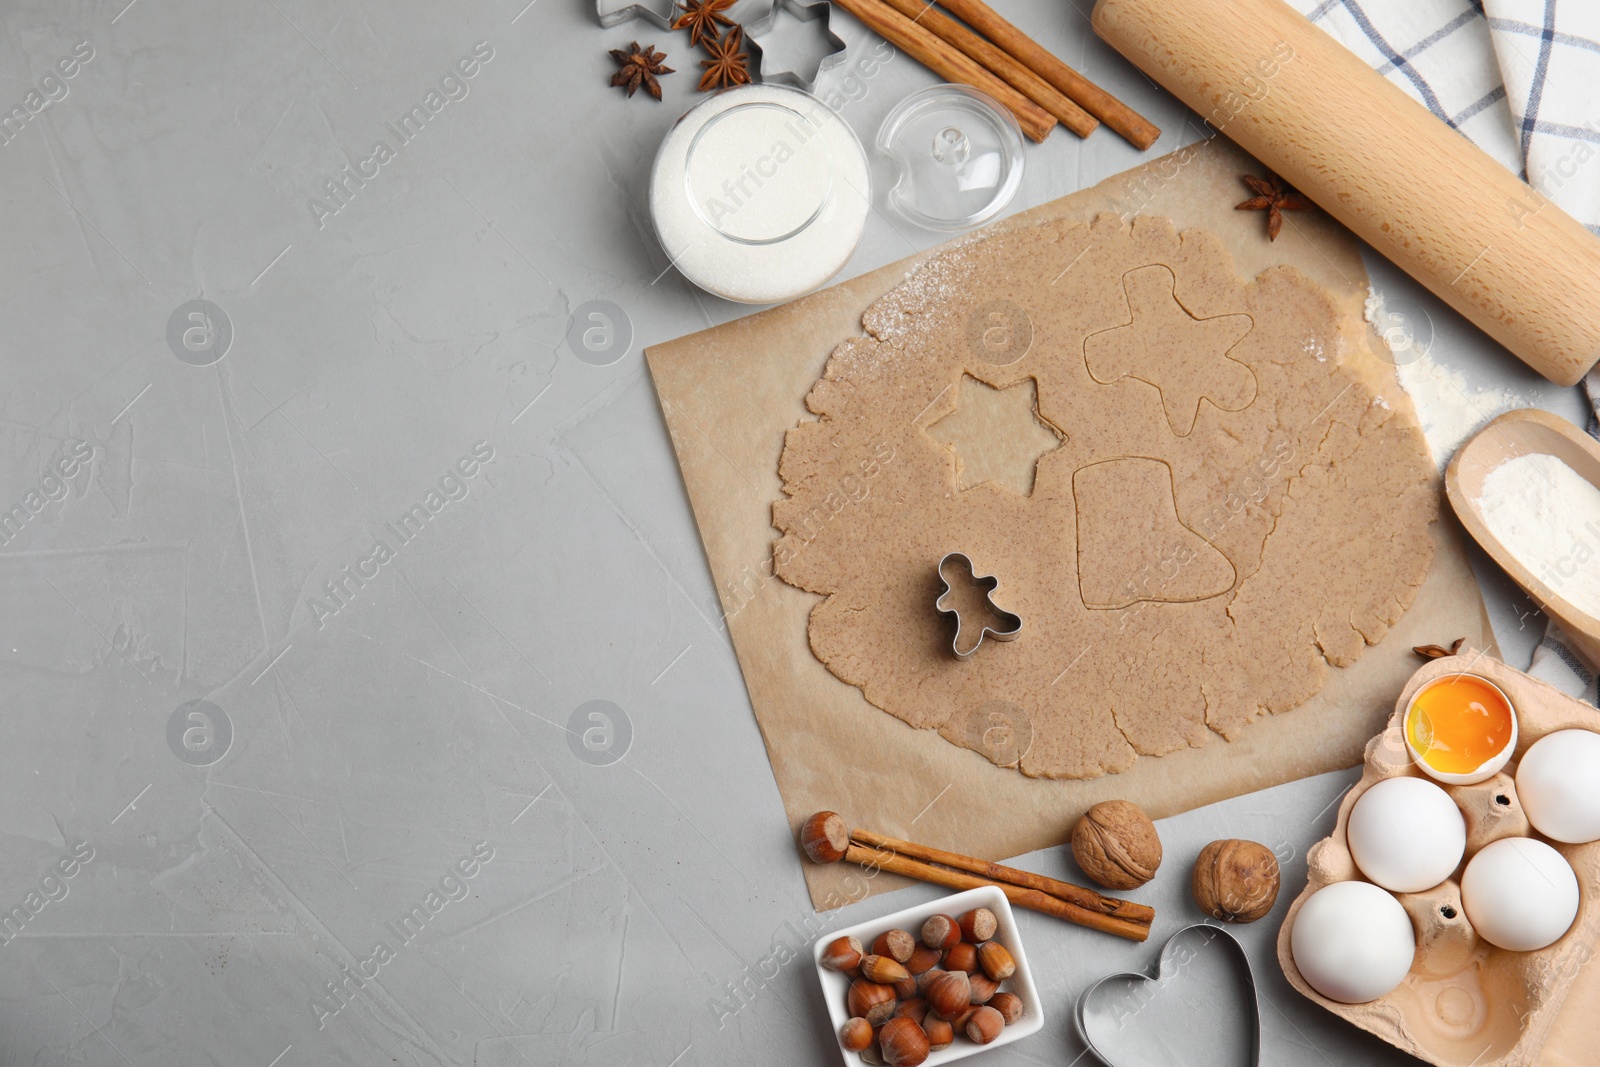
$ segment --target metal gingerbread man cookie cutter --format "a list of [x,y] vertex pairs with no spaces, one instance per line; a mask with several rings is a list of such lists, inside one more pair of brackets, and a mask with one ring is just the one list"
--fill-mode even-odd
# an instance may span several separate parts
[[[970,558],[963,552],[951,552],[944,555],[938,563],[937,572],[944,587],[934,604],[939,613],[954,616],[956,623],[956,631],[951,650],[959,659],[965,659],[976,653],[986,638],[1007,643],[1019,636],[1022,628],[1022,618],[1001,608],[994,602],[993,595],[999,584],[998,578],[992,575],[979,575]],[[972,583],[985,588],[985,603],[1002,625],[998,629],[985,622],[979,627],[976,638],[971,640],[971,646],[963,650],[963,637],[972,627],[962,618],[960,609],[946,604],[956,588],[951,581],[952,568],[964,568]]]

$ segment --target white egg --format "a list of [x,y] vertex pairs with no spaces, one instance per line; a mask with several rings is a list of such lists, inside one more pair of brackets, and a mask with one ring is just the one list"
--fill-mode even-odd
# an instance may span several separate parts
[[1600,734],[1586,729],[1566,729],[1549,734],[1530,747],[1520,762],[1516,777],[1518,795],[1528,819],[1542,835],[1564,843],[1587,843],[1600,838]]
[[1435,887],[1455,872],[1465,852],[1466,824],[1460,809],[1441,787],[1420,777],[1394,777],[1374,784],[1356,800],[1347,824],[1347,837],[1352,856],[1363,874],[1375,884],[1395,892],[1421,892]]
[[1462,901],[1469,920],[1482,938],[1501,948],[1516,951],[1531,951],[1547,947],[1565,934],[1576,917],[1579,900],[1577,877],[1567,860],[1551,846],[1531,838],[1503,838],[1482,848],[1468,864],[1461,880]]
[[1348,881],[1329,884],[1308,898],[1297,914],[1291,934],[1291,953],[1297,970],[1315,990],[1330,999],[1346,1003],[1366,1003],[1394,990],[1409,972],[1415,955],[1415,935],[1407,912],[1391,894],[1368,882]]

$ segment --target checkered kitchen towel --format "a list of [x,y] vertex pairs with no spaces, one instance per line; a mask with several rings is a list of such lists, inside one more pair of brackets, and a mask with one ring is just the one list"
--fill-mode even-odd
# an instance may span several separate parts
[[[1290,0],[1291,4],[1446,122],[1595,232],[1600,234],[1600,0]],[[1529,672],[1573,695],[1600,704],[1596,665],[1584,662],[1569,646],[1559,628],[1552,624],[1534,655]],[[1600,414],[1600,371],[1596,369],[1584,383],[1591,406]],[[1589,431],[1600,438],[1600,428],[1592,418]]]

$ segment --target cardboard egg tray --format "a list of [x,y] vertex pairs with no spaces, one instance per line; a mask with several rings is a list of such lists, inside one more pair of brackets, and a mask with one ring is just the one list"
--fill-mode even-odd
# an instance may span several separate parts
[[[1600,711],[1484,654],[1467,651],[1429,662],[1413,675],[1401,693],[1385,731],[1367,743],[1364,776],[1342,801],[1334,833],[1310,848],[1308,884],[1289,909],[1278,938],[1278,955],[1284,975],[1302,995],[1411,1055],[1440,1067],[1575,1067],[1600,1062],[1600,964],[1588,965],[1600,937],[1600,842],[1573,846],[1544,839],[1530,828],[1517,797],[1514,780],[1517,762],[1531,745],[1551,732],[1572,727],[1600,731]],[[1352,1005],[1329,1000],[1310,988],[1296,968],[1290,951],[1290,932],[1300,908],[1312,893],[1333,882],[1360,878],[1347,844],[1345,827],[1358,796],[1380,780],[1399,775],[1423,776],[1407,754],[1402,723],[1411,696],[1427,682],[1456,672],[1473,674],[1494,681],[1509,697],[1518,719],[1519,737],[1514,759],[1501,773],[1475,786],[1441,785],[1463,810],[1468,832],[1465,858],[1453,876],[1430,892],[1395,895],[1409,913],[1419,938],[1412,970],[1398,988],[1374,1002]],[[1467,861],[1488,842],[1515,835],[1536,837],[1555,847],[1572,865],[1580,884],[1580,911],[1571,929],[1553,945],[1535,952],[1504,951],[1481,940],[1469,924],[1460,899],[1459,877]]]

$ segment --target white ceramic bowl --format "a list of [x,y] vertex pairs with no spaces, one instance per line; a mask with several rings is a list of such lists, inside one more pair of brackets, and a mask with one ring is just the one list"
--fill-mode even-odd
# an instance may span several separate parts
[[[1035,985],[1009,901],[1001,890],[990,885],[958,893],[822,936],[813,946],[814,963],[823,991],[836,1043],[840,1029],[849,1017],[844,1003],[852,978],[822,966],[819,960],[826,945],[839,937],[854,936],[865,946],[886,930],[901,928],[918,937],[925,919],[940,913],[956,916],[979,907],[987,907],[997,916],[998,928],[995,938],[1009,950],[1016,964],[1015,974],[1001,985],[1021,998],[1025,1012],[1019,1022],[1005,1027],[995,1042],[980,1046],[960,1034],[949,1048],[931,1053],[924,1062],[925,1067],[936,1067],[1021,1040],[1041,1030],[1045,1023],[1042,1001]],[[838,1046],[848,1067],[856,1067],[863,1062],[858,1054]]]

